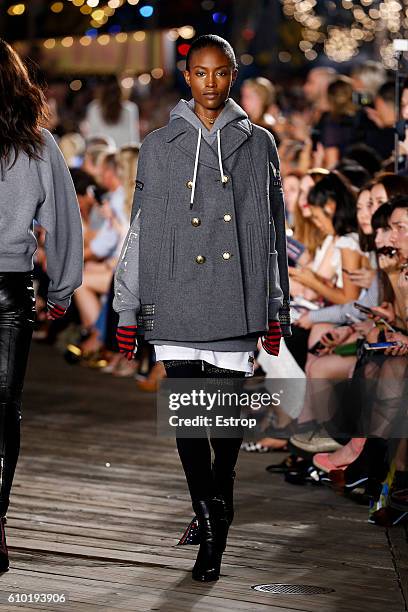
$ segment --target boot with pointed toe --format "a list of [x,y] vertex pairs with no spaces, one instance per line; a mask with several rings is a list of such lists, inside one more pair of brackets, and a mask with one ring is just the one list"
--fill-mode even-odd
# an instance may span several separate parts
[[219,555],[216,548],[216,544],[213,512],[211,506],[210,500],[199,500],[194,503],[194,509],[199,523],[200,545],[196,561],[192,571],[192,578],[197,581],[204,582],[209,582],[218,580],[220,563],[219,559]]
[[[215,490],[217,497],[221,497],[225,503],[226,515],[229,527],[231,524],[234,517],[233,495],[234,481],[237,473],[234,471],[227,475],[221,475],[217,470],[213,462],[212,469]],[[176,545],[198,545],[200,542],[200,537],[198,520],[197,516],[194,516]]]
[[6,540],[5,529],[6,517],[0,517],[0,573],[9,570],[9,562],[7,545]]

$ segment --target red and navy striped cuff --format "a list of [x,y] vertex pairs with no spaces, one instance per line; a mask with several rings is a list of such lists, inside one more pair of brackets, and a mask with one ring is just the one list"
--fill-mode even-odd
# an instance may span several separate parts
[[132,352],[135,347],[137,325],[133,325],[131,326],[118,326],[116,334],[117,344],[118,342],[119,351],[123,353]]
[[67,308],[61,306],[55,303],[48,299],[47,302],[47,308],[49,316],[53,319],[57,319],[62,317],[66,314]]
[[268,326],[268,331],[263,340],[262,345],[265,351],[269,354],[274,356],[278,356],[280,348],[280,343],[282,335],[281,329],[279,321],[269,321]]

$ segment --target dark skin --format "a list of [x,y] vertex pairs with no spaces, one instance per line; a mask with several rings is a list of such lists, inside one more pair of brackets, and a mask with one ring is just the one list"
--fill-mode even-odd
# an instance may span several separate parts
[[187,84],[191,89],[192,96],[195,102],[195,112],[207,129],[211,130],[212,124],[208,119],[215,120],[223,110],[226,100],[228,99],[231,87],[237,76],[237,70],[232,67],[229,59],[222,50],[216,47],[208,47],[195,51],[191,57],[189,69],[184,71],[184,76]]

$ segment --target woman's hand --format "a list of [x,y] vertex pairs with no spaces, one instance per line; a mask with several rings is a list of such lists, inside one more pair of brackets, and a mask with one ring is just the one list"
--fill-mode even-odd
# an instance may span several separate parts
[[349,273],[345,272],[352,283],[362,288],[368,289],[371,285],[374,278],[376,274],[376,271],[371,269],[365,268],[361,268],[356,270]]
[[395,321],[396,317],[394,308],[392,303],[388,302],[383,302],[380,306],[373,308],[374,315],[368,315],[369,318],[374,318],[374,321],[379,322],[381,318],[385,319],[386,321],[391,323]]
[[311,321],[309,312],[308,311],[303,314],[302,315],[294,324],[295,325],[301,328],[308,330],[313,326],[313,322]]
[[391,255],[393,256],[388,255],[380,254],[378,260],[380,269],[388,273],[395,271],[398,269],[398,256],[396,255]]
[[354,330],[358,333],[359,337],[364,338],[366,338],[369,333],[373,331],[372,330],[376,328],[376,324],[370,319],[366,319],[368,320],[358,322],[353,324],[353,326]]
[[100,215],[106,220],[111,221],[113,220],[114,216],[114,214],[108,202],[104,202],[99,208]]
[[316,150],[312,152],[313,166],[313,167],[317,167],[319,168],[324,167],[325,152],[325,148],[321,142],[318,142],[316,146]]
[[295,280],[303,285],[312,289],[315,289],[317,279],[315,273],[311,269],[307,267],[297,268],[289,267],[289,275],[291,279]]
[[399,356],[408,355],[408,336],[402,333],[398,332],[392,332],[386,331],[385,333],[387,342],[398,342],[399,346],[387,348],[384,352],[385,355]]

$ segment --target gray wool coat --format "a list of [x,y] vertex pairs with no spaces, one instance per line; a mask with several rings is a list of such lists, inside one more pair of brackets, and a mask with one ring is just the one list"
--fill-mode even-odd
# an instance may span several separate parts
[[290,336],[289,296],[284,203],[277,150],[273,136],[266,130],[244,119],[226,125],[221,132],[223,172],[229,178],[222,184],[216,143],[212,146],[203,140],[201,145],[193,204],[190,208],[191,185],[196,155],[198,131],[181,117],[148,135],[141,146],[130,230],[124,244],[115,277],[114,309],[119,312],[119,325],[136,324],[143,329],[147,340],[163,340],[181,342],[204,342],[256,334],[263,335],[268,327],[268,320],[280,320],[283,336]]

